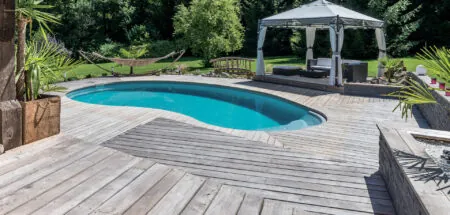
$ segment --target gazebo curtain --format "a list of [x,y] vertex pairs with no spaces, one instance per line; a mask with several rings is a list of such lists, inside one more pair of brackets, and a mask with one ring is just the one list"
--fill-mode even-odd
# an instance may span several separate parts
[[306,60],[306,64],[304,65],[307,65],[308,61],[309,60],[313,59],[313,50],[315,39],[316,32],[316,28],[312,27],[307,27],[306,30],[306,43],[307,47]]
[[[378,28],[375,30],[377,42],[379,50],[379,54],[378,58],[381,59],[386,57],[386,43],[384,31],[382,28]],[[380,77],[383,75],[384,69],[383,65],[380,63],[379,62],[378,68],[378,72],[377,76]]]
[[258,40],[257,55],[257,56],[256,75],[264,75],[265,73],[265,68],[263,51],[263,47],[265,39],[267,28],[268,27],[264,27],[260,26],[259,36]]
[[[344,37],[344,28],[342,25],[338,26],[334,25],[330,25],[329,31],[330,33],[330,41],[333,53],[332,58],[330,75],[329,82],[330,85],[335,85],[336,76],[336,72],[337,70],[338,80],[338,85],[342,85],[343,74],[342,71],[342,64],[341,53],[343,45]],[[335,43],[337,42],[338,44]]]

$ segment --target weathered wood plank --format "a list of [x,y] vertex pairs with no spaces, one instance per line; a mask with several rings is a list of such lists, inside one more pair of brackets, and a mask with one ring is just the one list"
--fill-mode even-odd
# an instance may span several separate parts
[[[0,103],[0,155],[5,151],[18,147],[22,145],[22,109],[18,101],[4,101]],[[3,85],[2,84],[0,79],[0,93],[2,93],[1,89]],[[5,97],[9,92],[4,91]],[[1,78],[2,74],[0,71],[0,78]]]
[[140,198],[152,187],[156,184],[171,171],[168,167],[159,164],[155,164],[146,171],[118,193],[108,200],[93,212],[95,214],[121,214],[125,212],[129,207],[129,206],[133,204]]
[[221,184],[215,181],[216,180],[211,180],[207,180],[197,193],[191,200],[187,206],[185,208],[181,214],[183,215],[187,215],[204,214],[206,210],[213,200],[217,194],[221,186]]
[[147,213],[149,215],[168,214],[179,214],[185,207],[205,181],[205,179],[200,177],[188,174],[183,177],[158,203],[158,204]]
[[99,189],[127,170],[140,160],[135,157],[120,153],[119,153],[103,161],[94,166],[46,192],[38,197],[15,209],[11,214],[25,214],[32,211],[37,214],[64,214],[94,193]]
[[259,215],[262,209],[263,203],[263,198],[259,196],[250,195],[246,195],[239,209],[238,215]]
[[15,77],[15,57],[14,59],[15,52],[14,43],[15,21],[15,15],[14,11],[15,7],[15,1],[3,0],[0,3],[0,101],[16,100]]
[[226,186],[222,186],[218,193],[211,204],[210,205],[208,209],[205,213],[205,215],[224,214],[236,214],[238,211],[244,198],[245,194],[245,193],[238,189],[232,187]]
[[29,201],[47,191],[56,185],[75,176],[99,162],[110,156],[115,151],[106,149],[102,150],[94,149],[94,153],[90,151],[86,154],[82,152],[56,164],[57,165],[50,166],[34,173],[5,187],[0,190],[0,214],[3,214]]
[[149,190],[137,201],[123,214],[133,215],[138,214],[145,214],[149,211],[156,205],[159,200],[163,198],[172,187],[179,182],[179,181],[185,174],[185,172],[178,170],[172,170],[154,186]]
[[123,174],[118,177],[113,181],[104,187],[103,187],[98,191],[94,194],[66,213],[68,215],[90,214],[94,210],[98,207],[104,202],[125,187],[132,181],[145,171],[140,169],[135,168],[131,168]]

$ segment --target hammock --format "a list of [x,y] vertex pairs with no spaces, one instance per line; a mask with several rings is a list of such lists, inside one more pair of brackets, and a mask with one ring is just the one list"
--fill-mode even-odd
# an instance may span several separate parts
[[[185,51],[186,50],[183,50],[179,52],[172,52],[165,56],[159,58],[137,59],[133,59],[113,58],[109,58],[95,52],[91,53],[92,56],[97,59],[107,60],[118,64],[132,67],[139,66],[144,66],[152,64],[157,62],[174,56],[178,54],[178,56],[170,65],[160,70],[164,70],[172,66],[184,55]],[[107,69],[106,69],[95,63],[88,57],[87,56],[89,53],[84,52],[80,50],[79,52],[82,57],[86,59],[89,63],[93,64],[103,70],[109,72],[113,72]],[[113,73],[113,75],[118,75],[114,73]]]

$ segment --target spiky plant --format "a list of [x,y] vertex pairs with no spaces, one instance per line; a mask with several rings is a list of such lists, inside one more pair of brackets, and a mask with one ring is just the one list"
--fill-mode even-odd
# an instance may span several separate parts
[[58,17],[50,13],[42,11],[43,10],[52,8],[54,6],[46,5],[42,4],[44,0],[15,0],[16,7],[15,11],[16,17],[16,27],[18,38],[17,44],[16,61],[16,86],[17,96],[19,100],[23,100],[23,98],[25,91],[25,82],[24,69],[25,65],[26,43],[26,35],[27,25],[30,29],[29,31],[31,36],[31,30],[34,22],[36,22],[39,26],[40,31],[43,37],[47,40],[47,33],[51,31],[48,24],[53,23],[59,23]]
[[[406,80],[406,86],[401,89],[400,91],[389,94],[391,96],[395,97],[399,99],[399,103],[394,110],[401,109],[402,117],[407,119],[409,115],[412,115],[412,109],[414,105],[427,104],[438,104],[431,91],[436,90],[432,88],[427,87],[416,81],[412,80]],[[434,47],[429,48],[423,48],[421,53],[417,55],[417,58],[423,61],[424,66],[428,69],[428,75],[435,76],[444,81],[450,84],[450,50],[444,47],[440,48]]]
[[70,57],[59,44],[46,42],[47,41],[36,41],[32,40],[27,43],[27,48],[25,58],[24,77],[25,75],[25,98],[27,101],[34,100],[39,98],[40,92],[45,91],[49,91],[60,90],[60,89],[51,84],[63,77],[63,73],[72,69],[81,64],[83,62]]

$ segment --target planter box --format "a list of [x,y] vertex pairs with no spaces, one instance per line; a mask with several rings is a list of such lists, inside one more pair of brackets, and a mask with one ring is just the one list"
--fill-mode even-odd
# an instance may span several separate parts
[[442,131],[412,128],[399,128],[405,125],[392,125],[384,123],[378,125],[380,132],[379,171],[383,178],[394,205],[397,214],[402,215],[414,215],[449,214],[450,208],[450,181],[445,178],[447,177],[442,175],[442,171],[428,155],[425,150],[426,144],[418,142],[414,137],[426,137],[427,139],[442,140],[450,140],[450,133]]
[[21,102],[22,109],[23,113],[23,144],[27,144],[35,141],[49,137],[60,133],[60,121],[61,105],[61,101],[60,97],[56,96],[47,96],[43,95],[41,99],[36,100],[27,102]]
[[[439,130],[450,131],[450,98],[445,96],[445,92],[441,91],[435,91],[437,90],[431,92],[435,98],[438,104],[426,104],[418,105],[418,107],[423,116],[426,118],[431,128]],[[414,74],[409,73],[411,78],[416,81],[417,81],[426,87],[429,87],[430,79],[425,76],[420,77]],[[431,85],[431,87],[438,87],[435,85]]]

